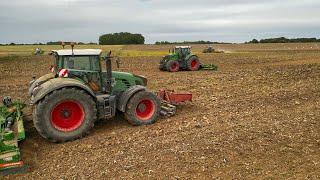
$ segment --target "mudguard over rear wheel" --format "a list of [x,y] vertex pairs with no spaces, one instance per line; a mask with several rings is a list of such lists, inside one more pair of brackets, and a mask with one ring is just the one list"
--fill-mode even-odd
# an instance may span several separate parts
[[155,122],[159,116],[161,108],[161,104],[159,98],[154,94],[148,91],[140,91],[132,96],[127,104],[126,110],[124,114],[128,122],[133,125],[144,125],[151,124]]
[[53,142],[62,142],[71,141],[82,137],[86,135],[93,126],[96,119],[97,112],[95,103],[90,95],[83,91],[75,88],[62,88],[64,89],[56,90],[49,94],[37,104],[34,109],[33,118],[34,124],[40,135],[49,140]]

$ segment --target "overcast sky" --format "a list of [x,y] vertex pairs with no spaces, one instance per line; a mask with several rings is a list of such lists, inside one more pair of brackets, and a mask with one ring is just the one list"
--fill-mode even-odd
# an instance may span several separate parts
[[99,35],[107,33],[122,32],[142,33],[146,38],[147,43],[164,40],[172,41],[195,40],[203,40],[233,42],[243,42],[256,38],[277,37],[282,36],[291,37],[315,37],[320,38],[320,0],[270,0],[266,1],[258,0],[0,0],[0,43],[18,42],[23,43],[43,42],[64,40],[69,41],[97,42]]

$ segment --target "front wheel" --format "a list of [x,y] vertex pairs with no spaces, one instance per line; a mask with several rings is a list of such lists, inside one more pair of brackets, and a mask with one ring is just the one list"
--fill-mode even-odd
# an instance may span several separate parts
[[171,61],[168,61],[166,65],[166,69],[170,72],[175,72],[179,71],[180,67],[180,65],[178,61],[174,60],[169,60]]
[[148,91],[142,91],[133,95],[127,104],[126,112],[124,113],[125,117],[130,124],[137,125],[144,125],[151,124],[155,122],[159,116],[161,106],[159,98],[154,94]]

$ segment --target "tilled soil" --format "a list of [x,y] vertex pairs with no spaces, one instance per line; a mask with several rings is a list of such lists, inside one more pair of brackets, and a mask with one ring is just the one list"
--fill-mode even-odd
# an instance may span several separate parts
[[[139,57],[122,59],[123,66],[118,70],[127,71],[146,76],[149,81],[148,87],[154,91],[161,89],[171,89],[192,92],[194,96],[193,102],[186,103],[178,107],[176,116],[169,118],[161,118],[157,123],[147,126],[133,127],[120,117],[97,122],[90,135],[80,140],[61,144],[53,144],[40,137],[30,121],[26,121],[27,131],[27,139],[20,145],[25,163],[30,165],[32,171],[26,174],[9,176],[5,178],[14,179],[126,179],[132,178],[169,179],[199,178],[204,179],[220,178],[224,179],[289,178],[297,178],[320,179],[320,50],[266,50],[262,49],[258,51],[229,53],[223,54],[200,54],[201,60],[206,63],[216,63],[219,67],[218,71],[179,72],[175,73],[161,72],[157,69],[160,57]],[[25,57],[14,60],[0,61],[1,74],[0,79],[0,93],[23,99],[27,97],[28,82],[33,74],[39,76],[47,72],[52,60],[49,56]],[[30,108],[25,110],[26,120],[32,120]]]

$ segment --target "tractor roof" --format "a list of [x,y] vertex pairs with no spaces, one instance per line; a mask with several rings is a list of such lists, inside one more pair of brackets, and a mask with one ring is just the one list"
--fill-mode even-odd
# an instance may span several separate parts
[[187,48],[191,48],[191,46],[177,46],[174,48],[180,48],[184,49]]
[[60,56],[77,55],[90,55],[94,56],[95,55],[99,56],[101,54],[102,50],[100,49],[74,49],[73,51],[70,49],[65,49],[61,50],[52,50],[52,52],[56,53]]

